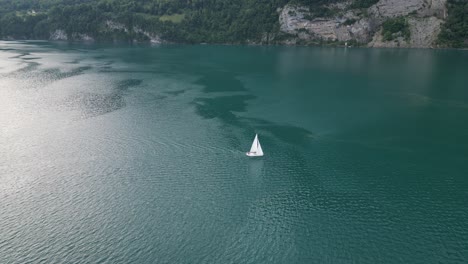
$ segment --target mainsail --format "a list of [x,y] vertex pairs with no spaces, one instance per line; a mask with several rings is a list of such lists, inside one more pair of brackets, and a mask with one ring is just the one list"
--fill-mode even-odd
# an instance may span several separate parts
[[263,152],[262,148],[258,139],[258,136],[257,133],[253,142],[250,151],[246,154],[249,156],[263,156]]

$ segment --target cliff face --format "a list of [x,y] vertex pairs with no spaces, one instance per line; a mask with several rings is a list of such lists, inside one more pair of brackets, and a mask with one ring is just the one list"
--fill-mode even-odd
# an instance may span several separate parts
[[22,1],[18,4],[14,1],[0,0],[0,39],[45,39],[69,41],[137,42],[158,43],[162,42],[179,43],[245,44],[332,45],[345,45],[377,47],[421,47],[468,48],[468,31],[466,27],[468,20],[468,0],[276,0],[272,1],[262,0],[171,1],[167,0],[124,1],[120,0],[98,0],[92,1],[48,0]]
[[[281,32],[287,33],[291,35],[297,35],[296,38],[302,40],[348,41],[354,39],[360,42],[368,42],[370,39],[370,34],[373,30],[373,21],[366,18],[360,18],[358,14],[352,10],[346,11],[350,3],[345,3],[345,4],[333,6],[339,10],[340,15],[338,16],[325,18],[321,17],[311,18],[310,12],[304,7],[288,5],[284,7],[281,11],[279,19]],[[355,21],[354,23],[350,24],[345,21]],[[288,41],[295,42],[294,38]]]
[[50,40],[59,41],[65,41],[72,40],[88,42],[93,42],[94,40],[94,38],[87,34],[81,33],[73,33],[69,36],[65,31],[61,29],[58,29],[50,33]]
[[[286,33],[288,37],[282,42],[286,44],[293,44],[302,42],[331,41],[354,41],[370,47],[420,47],[425,48],[433,46],[446,16],[446,0],[381,0],[375,4],[365,9],[352,8],[352,1],[331,5],[323,7],[333,11],[334,15],[327,17],[314,17],[313,12],[307,8],[302,6],[287,5],[279,11],[280,33]],[[401,32],[384,30],[383,25],[399,18],[404,18],[403,26],[409,31],[409,37],[403,37]]]

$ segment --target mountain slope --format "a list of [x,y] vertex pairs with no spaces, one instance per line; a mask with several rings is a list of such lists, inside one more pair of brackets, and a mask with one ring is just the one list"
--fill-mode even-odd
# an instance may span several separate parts
[[0,0],[0,39],[43,39],[62,40],[155,42],[212,43],[293,44],[316,45],[341,45],[345,43],[375,47],[467,47],[468,4],[466,0],[294,0],[143,0],[137,1],[115,0]]

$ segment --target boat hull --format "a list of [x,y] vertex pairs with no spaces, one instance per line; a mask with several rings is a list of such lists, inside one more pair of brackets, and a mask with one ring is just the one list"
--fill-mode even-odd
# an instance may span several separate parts
[[247,152],[246,155],[250,157],[262,157],[263,155],[264,154],[260,154],[252,152]]

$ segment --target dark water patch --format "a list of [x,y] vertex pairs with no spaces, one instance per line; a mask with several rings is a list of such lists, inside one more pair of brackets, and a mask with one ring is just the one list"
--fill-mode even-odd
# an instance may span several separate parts
[[32,77],[30,75],[30,73],[37,69],[40,64],[36,62],[24,62],[28,65],[24,67],[11,72],[7,73],[0,74],[0,77],[21,78],[20,77],[28,78]]
[[82,99],[81,103],[85,106],[85,114],[88,116],[96,116],[101,115],[115,111],[120,109],[126,106],[124,98],[120,94],[114,93],[105,95],[95,94],[89,94],[81,98]]
[[102,94],[85,92],[79,93],[72,96],[65,100],[62,105],[65,109],[72,110],[78,110],[82,112],[84,118],[94,117],[112,112],[123,108],[126,106],[125,97],[127,90],[131,87],[139,86],[142,82],[142,80],[136,79],[126,79],[128,80],[123,80],[116,83],[112,92],[106,94]]
[[40,64],[36,62],[26,62],[27,64],[27,66],[17,70],[17,71],[12,72],[11,74],[14,75],[30,72],[36,70]]
[[79,67],[75,69],[73,69],[73,70],[68,73],[73,75],[72,76],[83,73],[84,71],[92,69],[92,67],[90,66],[81,66],[83,67]]
[[170,95],[175,96],[185,93],[187,90],[183,89],[182,90],[170,91],[165,92],[165,93]]
[[102,62],[97,64],[101,70],[105,70],[109,71],[111,68],[112,70],[112,66],[115,62],[111,60],[111,61]]
[[90,66],[83,66],[74,69],[68,72],[62,72],[58,69],[50,69],[44,70],[44,73],[48,74],[50,76],[54,79],[58,80],[75,76],[79,75],[88,70],[92,69],[92,67]]
[[278,124],[263,119],[242,117],[239,121],[244,129],[244,135],[247,137],[257,133],[261,135],[263,142],[263,138],[271,142],[268,144],[273,144],[275,139],[287,144],[297,146],[303,147],[308,145],[312,140],[316,139],[316,135],[312,132],[308,130],[294,125]]
[[30,57],[26,58],[21,58],[26,61],[33,60],[37,60],[42,58],[39,57]]
[[75,59],[69,62],[65,62],[68,64],[78,64],[83,60],[81,59]]
[[94,56],[91,58],[98,60],[100,60],[108,58],[108,56],[104,55],[96,55],[98,56]]
[[242,83],[242,82],[235,78],[235,76],[229,73],[225,72],[221,72],[215,71],[217,72],[211,72],[205,75],[197,81],[196,80],[195,84],[200,85],[204,87],[204,92],[226,92],[247,91]]
[[38,88],[38,85],[42,86],[52,82],[58,80],[71,77],[76,76],[81,74],[87,70],[91,69],[93,67],[87,66],[79,67],[67,72],[62,72],[59,68],[54,68],[42,70],[38,70],[40,64],[36,62],[26,62],[27,66],[9,73],[1,74],[0,73],[0,77],[8,77],[13,78],[30,80],[33,85],[33,88]]
[[116,84],[115,89],[119,92],[123,92],[128,90],[129,88],[134,87],[140,85],[143,81],[139,79],[129,79],[121,81]]
[[264,131],[271,134],[280,140],[287,143],[297,145],[303,145],[309,142],[314,138],[314,134],[310,131],[306,129],[300,127],[289,125],[280,125],[271,123],[267,125],[262,125],[256,126],[256,130]]
[[203,117],[207,119],[218,118],[224,122],[230,124],[238,124],[239,122],[238,117],[232,112],[245,112],[247,105],[247,100],[255,99],[255,96],[249,95],[235,95],[231,96],[224,96],[213,98],[196,98],[193,102],[196,107],[196,113]]
[[[156,71],[146,70],[116,70],[111,67],[102,67],[102,69],[98,71],[100,72],[107,73],[147,73],[154,74],[155,72]],[[110,70],[106,69],[108,68],[112,70]]]
[[21,58],[25,56],[26,56],[31,54],[29,52],[26,52],[19,54],[15,56],[9,57],[10,59]]
[[[216,118],[223,122],[223,126],[241,128],[245,131],[245,136],[247,137],[258,132],[264,135],[270,135],[283,142],[293,145],[303,145],[311,141],[316,136],[310,131],[300,127],[289,125],[280,124],[257,118],[242,117],[235,114],[237,112],[247,112],[248,101],[257,98],[252,95],[233,95],[231,96],[222,96],[211,98],[196,98],[193,102],[196,108],[196,113],[204,118],[209,119]],[[239,138],[233,141],[239,143]]]
[[138,105],[142,106],[144,105],[152,108],[156,107],[157,108],[161,107],[163,101],[169,97],[164,95],[151,93],[146,93],[143,95],[139,96],[138,103]]
[[62,105],[65,109],[72,110],[78,110],[82,112],[84,118],[86,118],[98,116],[118,110],[126,106],[125,101],[123,97],[120,93],[100,94],[92,93],[78,93],[68,98]]

